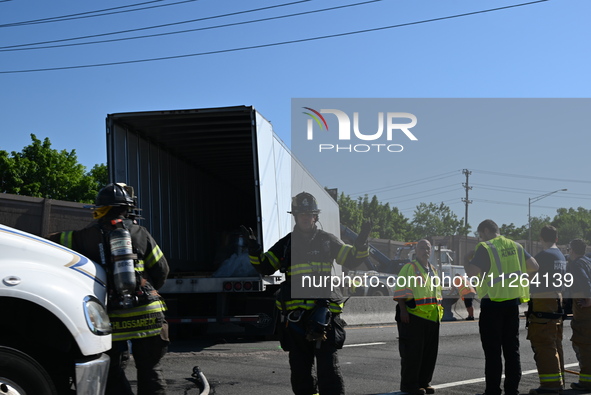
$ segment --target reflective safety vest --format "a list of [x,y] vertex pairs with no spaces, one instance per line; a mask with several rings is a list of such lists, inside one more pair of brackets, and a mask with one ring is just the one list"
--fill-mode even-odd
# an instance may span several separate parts
[[485,248],[488,253],[490,260],[490,268],[488,273],[483,273],[477,288],[478,295],[482,298],[487,296],[493,301],[499,302],[519,298],[522,303],[529,301],[529,281],[526,276],[527,276],[525,257],[525,251],[521,245],[502,236],[499,236],[488,241],[479,243],[476,248],[480,247]]
[[422,318],[437,322],[441,321],[443,314],[443,307],[441,306],[442,296],[441,281],[433,281],[438,275],[434,267],[429,264],[430,270],[429,272],[416,260],[405,265],[399,272],[394,293],[394,299],[405,299],[409,301],[414,299],[415,307],[413,308],[409,307],[408,302],[406,307],[408,312]]
[[[344,244],[333,235],[318,229],[308,244],[305,239],[300,245],[296,239],[294,250],[292,255],[292,237],[298,237],[295,230],[278,241],[270,250],[264,253],[249,251],[249,258],[251,263],[259,273],[269,274],[279,270],[286,274],[286,280],[281,285],[276,304],[277,308],[285,314],[290,311],[298,309],[309,310],[315,308],[317,299],[330,299],[329,308],[332,313],[337,314],[342,312],[344,304],[341,295],[333,295],[315,296],[312,291],[308,299],[291,297],[291,291],[292,281],[299,281],[307,277],[314,284],[323,279],[330,279],[332,271],[333,261],[340,265],[345,265],[349,262],[360,262],[369,255],[367,248],[358,249],[352,245]],[[327,287],[318,287],[319,291],[325,291]],[[314,285],[310,290],[314,291],[316,289]]]
[[476,293],[475,289],[470,285],[467,278],[461,276],[457,276],[453,278],[453,285],[456,289],[457,287],[458,292],[461,297],[462,300],[464,300],[465,296],[471,293]]
[[[287,293],[291,293],[291,290],[287,291],[289,282],[294,278],[300,279],[303,276],[308,276],[314,284],[314,278],[330,276],[332,271],[332,259],[327,255],[328,251],[322,251],[325,252],[316,258],[323,261],[317,261],[297,263],[292,263],[287,269],[285,273],[289,280],[283,283],[280,296],[276,301],[276,305],[278,309],[287,311],[300,309],[307,310],[312,310],[316,305],[316,299],[292,299]],[[361,259],[367,255],[367,250],[359,252],[351,245],[343,244],[339,249],[335,261],[342,265],[351,253]],[[342,312],[344,305],[340,299],[331,299],[329,302],[329,310],[334,314],[338,314]],[[266,253],[272,262],[279,261],[271,251]],[[251,263],[257,258],[250,256]]]

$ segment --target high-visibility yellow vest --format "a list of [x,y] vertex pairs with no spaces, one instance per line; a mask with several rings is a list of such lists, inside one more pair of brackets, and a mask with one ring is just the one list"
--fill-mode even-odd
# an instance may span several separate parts
[[527,273],[526,267],[525,252],[521,245],[502,236],[499,236],[488,241],[479,243],[476,248],[480,247],[485,248],[488,253],[490,260],[490,270],[482,275],[477,287],[477,291],[480,298],[488,296],[493,301],[497,302],[520,298],[522,303],[529,301],[529,282],[526,277]]
[[420,263],[415,260],[405,265],[398,274],[394,296],[395,300],[403,298],[407,300],[414,299],[416,305],[413,309],[407,305],[408,312],[422,318],[437,322],[441,321],[443,314],[443,308],[441,305],[442,297],[442,293],[440,281],[433,282],[434,277],[439,277],[434,267],[429,264],[433,273],[431,276]]

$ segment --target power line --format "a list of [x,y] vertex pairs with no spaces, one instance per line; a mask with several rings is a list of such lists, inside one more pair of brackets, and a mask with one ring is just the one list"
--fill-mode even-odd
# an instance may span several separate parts
[[[525,203],[521,204],[522,203],[505,202],[501,201],[497,201],[482,199],[475,198],[474,201],[479,202],[496,204],[505,205],[511,205],[515,206],[524,207],[529,206]],[[537,205],[534,207],[538,208],[557,209],[561,207],[559,207],[541,206]]]
[[[450,185],[447,186],[439,187],[421,191],[399,196],[393,197],[384,198],[383,200],[388,201],[394,201],[401,198],[406,197],[418,195],[422,197],[424,193],[444,189],[444,188],[448,190],[439,193],[451,192],[450,191],[457,189],[457,185],[453,185],[449,186]],[[432,195],[427,195],[430,196]]]
[[401,189],[406,187],[419,185],[428,182],[432,181],[434,179],[443,179],[451,177],[457,173],[457,171],[451,171],[453,172],[448,172],[440,174],[434,176],[430,176],[422,179],[410,181],[404,183],[391,185],[389,186],[374,189],[362,192],[353,193],[351,196],[359,196],[371,193],[384,192],[393,189]]
[[427,195],[423,195],[417,198],[413,198],[397,201],[396,204],[414,200],[419,200],[428,197],[435,196],[447,193],[454,192],[456,189],[457,191],[457,186],[452,189],[445,191]]
[[77,69],[141,63],[177,59],[200,56],[225,53],[248,50],[264,48],[283,45],[314,41],[365,33],[391,29],[433,22],[475,15],[525,6],[536,4],[549,1],[550,0],[538,0],[536,1],[501,7],[448,16],[406,23],[375,28],[315,37],[258,45],[197,53],[154,58],[124,61],[102,63],[86,65],[67,66],[35,69],[17,70],[0,71],[0,74],[8,74],[50,71]]
[[[530,195],[534,193],[543,193],[548,191],[546,190],[527,189],[521,188],[509,187],[492,185],[482,184],[471,184],[479,189],[496,191],[512,193],[516,193],[526,195]],[[562,199],[591,199],[591,194],[587,194],[575,193],[568,192],[557,195]]]
[[[461,203],[461,201],[459,201],[456,199],[450,199],[445,201],[439,202],[441,203],[450,206],[449,202],[455,201],[457,203]],[[400,211],[401,213],[406,211],[415,210],[416,208],[416,206],[412,206],[414,207],[411,207],[403,209],[399,209],[399,213]]]
[[[163,1],[164,0],[153,0],[147,2],[139,3],[100,10],[91,11],[80,13],[61,16],[45,18],[34,20],[24,21],[5,24],[1,24],[0,28],[9,27],[25,26],[29,25],[46,23],[88,18],[130,12],[176,5],[189,2],[200,1],[198,0],[187,0],[166,4],[147,7],[129,10],[112,12],[106,12],[104,11],[108,11],[126,8]],[[103,14],[97,14],[95,13],[104,12]],[[88,15],[90,14],[95,14],[97,15]]]
[[238,12],[172,23],[146,27],[106,33],[63,39],[32,43],[7,46],[0,47],[0,52],[20,51],[42,49],[56,48],[86,45],[101,43],[122,41],[163,36],[215,29],[255,23],[321,12],[328,11],[383,1],[384,0],[370,0],[358,3],[344,5],[321,9],[290,14],[253,20],[199,28],[176,31],[139,36],[95,41],[89,42],[66,44],[26,48],[21,48],[29,46],[77,40],[97,37],[127,33],[158,28],[219,18],[281,7],[307,2],[312,0],[302,0],[299,1],[261,8]]
[[579,180],[560,179],[554,178],[550,178],[537,176],[525,175],[521,175],[506,173],[478,170],[473,170],[476,172],[493,175],[509,177],[517,178],[538,179],[538,180],[551,181],[569,182],[580,183],[591,184],[591,181]]
[[531,194],[532,193],[539,193],[548,192],[545,190],[539,190],[531,189],[519,188],[493,185],[483,184],[476,183],[471,185],[484,189],[495,190],[509,192],[519,192]]

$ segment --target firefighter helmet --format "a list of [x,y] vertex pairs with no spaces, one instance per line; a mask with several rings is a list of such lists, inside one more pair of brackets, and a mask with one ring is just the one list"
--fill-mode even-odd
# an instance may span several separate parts
[[124,206],[135,207],[133,192],[132,191],[130,195],[129,188],[126,184],[118,183],[111,183],[106,186],[99,191],[97,195],[95,204],[97,207],[110,206]]
[[304,213],[319,214],[320,212],[317,202],[313,195],[306,192],[302,192],[292,198],[291,214],[295,215],[297,214]]

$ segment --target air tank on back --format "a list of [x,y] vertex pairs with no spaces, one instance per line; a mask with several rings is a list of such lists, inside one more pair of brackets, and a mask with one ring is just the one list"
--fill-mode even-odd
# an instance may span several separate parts
[[134,265],[134,257],[131,236],[128,230],[122,228],[118,228],[111,231],[109,235],[110,246],[113,265],[113,271],[114,287],[120,297],[120,306],[126,308],[133,307],[134,303],[134,296],[136,285],[136,279]]

